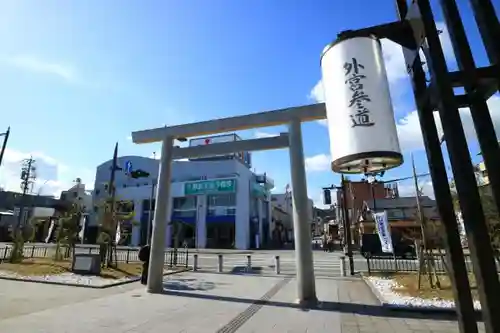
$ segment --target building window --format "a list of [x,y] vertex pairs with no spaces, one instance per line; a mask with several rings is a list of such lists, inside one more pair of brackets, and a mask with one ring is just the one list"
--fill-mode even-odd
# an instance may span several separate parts
[[117,206],[116,211],[122,213],[130,213],[134,211],[134,202],[132,201],[117,201]]
[[235,193],[226,194],[210,195],[207,196],[207,216],[227,216],[236,214],[236,197]]
[[236,214],[236,208],[228,207],[224,207],[218,206],[220,207],[212,207],[208,208],[207,213],[208,216],[235,216]]
[[145,211],[149,211],[150,209],[150,204],[152,205],[151,207],[151,211],[154,211],[155,209],[155,199],[152,199],[151,203],[149,199],[145,199],[147,200],[143,200],[142,210]]
[[209,207],[218,207],[223,206],[228,207],[232,207],[236,206],[236,194],[234,193],[229,193],[231,194],[227,194],[209,195],[207,197],[207,203]]
[[174,215],[179,218],[186,217],[196,217],[196,210],[192,209],[194,210],[174,210]]
[[182,197],[174,198],[173,201],[173,209],[176,210],[195,210],[196,208],[196,196],[190,196],[188,197]]
[[404,217],[404,213],[403,210],[399,209],[391,209],[393,210],[388,210],[388,217],[393,218],[402,218]]

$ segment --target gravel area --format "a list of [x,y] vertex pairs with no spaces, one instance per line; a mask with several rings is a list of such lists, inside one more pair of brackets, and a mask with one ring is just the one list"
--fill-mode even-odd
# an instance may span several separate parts
[[[376,277],[366,277],[367,282],[371,284],[372,288],[377,291],[381,302],[387,305],[398,307],[435,309],[451,309],[455,308],[454,301],[436,298],[432,299],[424,299],[419,297],[415,297],[399,294],[392,289],[400,287],[394,280],[388,278]],[[478,310],[482,309],[479,301],[475,301],[473,306]]]
[[25,276],[18,274],[4,271],[0,271],[0,277],[19,279],[30,281],[38,281],[58,283],[65,284],[76,284],[80,285],[89,286],[100,287],[133,280],[135,280],[139,277],[125,277],[117,279],[110,279],[104,278],[97,276],[87,276],[79,275],[72,273],[66,273],[54,275],[34,276]]

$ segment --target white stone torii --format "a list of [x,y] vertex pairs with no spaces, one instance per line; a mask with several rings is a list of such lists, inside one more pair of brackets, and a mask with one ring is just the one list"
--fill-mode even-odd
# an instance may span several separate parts
[[[139,144],[162,142],[161,160],[157,186],[156,203],[166,203],[155,205],[150,261],[147,285],[147,291],[151,293],[163,293],[163,274],[167,224],[170,201],[170,191],[172,159],[217,155],[241,151],[250,151],[289,148],[292,190],[294,231],[296,256],[298,299],[299,304],[305,305],[317,302],[316,294],[310,230],[308,220],[308,198],[301,126],[301,122],[326,119],[326,111],[324,103],[309,105],[212,120],[188,124],[132,132],[132,142]],[[209,145],[181,148],[173,146],[174,139],[178,139],[265,127],[276,126],[288,123],[289,133],[283,133],[275,137],[219,143]]]

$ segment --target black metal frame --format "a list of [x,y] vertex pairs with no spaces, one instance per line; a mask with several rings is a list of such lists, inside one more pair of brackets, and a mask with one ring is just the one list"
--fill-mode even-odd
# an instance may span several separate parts
[[[469,106],[487,170],[500,170],[500,150],[486,101],[500,88],[500,26],[491,0],[469,0],[491,65],[480,68],[476,67],[455,0],[439,0],[456,57],[459,70],[454,72],[448,70],[429,0],[414,0],[409,7],[406,0],[395,0],[399,21],[353,31],[346,31],[339,34],[338,38],[348,38],[371,35],[392,40],[403,47],[408,72],[411,78],[437,204],[446,233],[446,258],[449,264],[460,331],[464,333],[478,332],[463,251],[461,246],[451,193],[448,182],[444,160],[433,114],[434,109],[438,111],[441,119],[447,147],[470,249],[472,262],[479,292],[486,333],[500,332],[500,283],[496,269],[493,249],[489,240],[488,227],[484,214],[465,135],[458,108]],[[492,172],[490,178],[492,191],[498,211],[500,211],[500,174]],[[422,48],[429,68],[430,82],[428,86],[418,51]],[[465,94],[455,95],[454,87],[464,87]]]

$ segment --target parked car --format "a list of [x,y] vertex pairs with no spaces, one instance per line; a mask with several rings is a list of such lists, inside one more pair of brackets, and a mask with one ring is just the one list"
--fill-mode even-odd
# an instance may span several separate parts
[[378,234],[363,234],[361,241],[361,253],[363,257],[391,257],[396,256],[396,258],[411,259],[416,259],[416,252],[414,244],[408,241],[404,241],[395,237],[392,235],[392,240],[394,251],[396,253],[390,253],[382,252],[381,243]]

